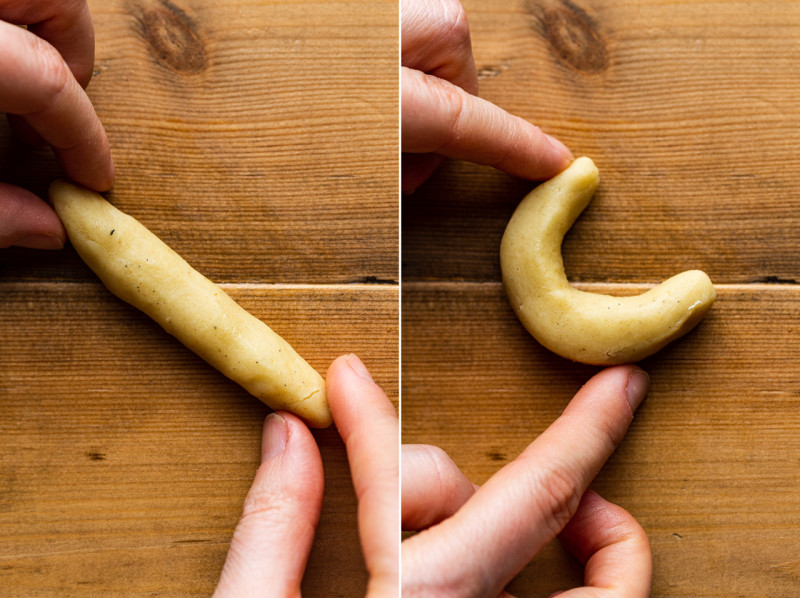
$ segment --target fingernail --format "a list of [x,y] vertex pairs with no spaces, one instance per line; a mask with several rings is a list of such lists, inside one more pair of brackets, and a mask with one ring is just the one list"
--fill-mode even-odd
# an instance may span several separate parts
[[55,250],[61,249],[65,246],[63,240],[54,235],[40,234],[31,234],[22,237],[14,242],[13,245],[21,247],[36,249]]
[[649,376],[643,369],[635,368],[629,376],[626,387],[626,399],[632,411],[635,411],[641,403],[646,395],[649,387]]
[[267,416],[264,428],[264,438],[262,444],[262,462],[265,462],[278,456],[284,452],[288,436],[288,429],[286,421],[278,413],[273,413]]
[[559,153],[567,156],[570,161],[574,159],[573,155],[566,145],[556,138],[547,134],[546,133],[546,137],[551,147]]
[[353,371],[360,377],[370,382],[374,382],[374,381],[369,372],[361,360],[354,354],[350,354],[345,357],[348,364]]

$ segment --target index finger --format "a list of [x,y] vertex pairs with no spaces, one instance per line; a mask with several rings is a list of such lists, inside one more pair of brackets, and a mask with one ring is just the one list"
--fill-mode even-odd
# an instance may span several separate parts
[[560,417],[513,461],[493,476],[452,517],[426,533],[406,541],[427,543],[409,554],[446,555],[448,575],[475,590],[474,595],[496,595],[566,524],[577,510],[581,496],[619,443],[632,420],[633,412],[646,393],[648,382],[647,374],[634,366],[620,366],[607,369],[595,376],[579,391]]
[[568,166],[573,158],[571,152],[560,142],[526,120],[512,115],[492,103],[471,94],[445,80],[405,67],[401,67],[402,151],[413,153],[434,153],[453,158],[495,167],[512,175],[531,180],[541,180],[550,178]]
[[65,174],[77,182],[98,191],[105,191],[113,185],[114,172],[108,139],[88,97],[72,74],[60,54],[53,46],[27,31],[5,22],[0,22],[0,80],[8,82],[0,95],[0,111],[22,116],[35,131],[52,147]]
[[358,501],[358,514],[360,538],[370,579],[369,595],[394,595],[399,587],[398,561],[398,549],[400,542],[399,500],[399,432],[398,419],[393,406],[382,390],[373,380],[362,362],[353,354],[336,359],[329,368],[326,380],[327,394],[334,422],[345,444],[353,482]]
[[16,24],[28,26],[28,30],[53,45],[59,52],[81,86],[86,87],[91,79],[94,65],[94,32],[90,13],[86,0],[65,0],[58,2],[50,0],[40,0],[21,2],[17,0],[0,0],[0,19]]

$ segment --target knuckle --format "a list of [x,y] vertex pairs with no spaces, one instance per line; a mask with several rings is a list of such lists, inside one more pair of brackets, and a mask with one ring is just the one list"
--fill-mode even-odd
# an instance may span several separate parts
[[252,485],[245,498],[242,509],[242,519],[252,518],[280,520],[289,517],[296,511],[298,499],[291,494],[270,483],[271,473],[266,464],[262,464],[257,472]]
[[434,477],[436,486],[436,494],[439,496],[451,496],[457,493],[459,488],[460,471],[458,467],[448,454],[444,450],[439,447],[433,446],[426,446],[426,454],[430,464],[430,470]]
[[66,0],[66,4],[71,13],[72,12],[77,13],[87,8],[87,0]]
[[298,516],[300,505],[298,500],[283,496],[259,492],[248,494],[244,502],[240,519],[240,524],[248,527],[265,528],[277,531],[294,528],[305,523],[304,518]]
[[469,24],[466,12],[462,4],[457,0],[442,0],[441,5],[440,25],[442,34],[453,46],[460,46],[470,44],[470,31]]
[[46,109],[52,102],[67,86],[71,77],[71,72],[58,50],[48,42],[34,35],[31,40],[32,50],[38,61],[38,78],[36,94],[31,106],[31,113]]
[[455,466],[454,462],[444,450],[437,446],[427,445],[425,447],[426,454],[441,484],[443,481],[450,473]]
[[464,100],[456,86],[441,84],[437,92],[437,100],[440,106],[441,122],[442,137],[439,146],[435,151],[442,151],[447,152],[449,148],[455,147],[459,142],[462,136],[466,117]]
[[243,504],[242,513],[242,519],[254,517],[273,519],[282,519],[286,517],[288,513],[294,510],[290,500],[269,493],[259,492],[251,492],[247,496]]
[[580,475],[570,470],[559,462],[552,462],[544,466],[539,481],[540,506],[546,521],[552,524],[554,533],[560,532],[577,510],[582,494],[584,484]]

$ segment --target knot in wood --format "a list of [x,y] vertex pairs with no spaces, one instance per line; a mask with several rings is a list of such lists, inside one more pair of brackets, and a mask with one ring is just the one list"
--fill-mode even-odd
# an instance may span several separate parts
[[580,71],[595,73],[605,71],[608,63],[605,43],[597,31],[592,19],[581,9],[570,2],[565,2],[558,5],[545,8],[537,15],[542,27],[541,32],[550,44],[553,51],[561,61]]
[[166,0],[164,0],[156,6],[147,7],[143,6],[138,7],[137,14],[141,35],[148,44],[153,55],[161,64],[180,72],[195,73],[204,70],[206,66],[206,60],[204,43],[196,31],[196,26],[184,11]]

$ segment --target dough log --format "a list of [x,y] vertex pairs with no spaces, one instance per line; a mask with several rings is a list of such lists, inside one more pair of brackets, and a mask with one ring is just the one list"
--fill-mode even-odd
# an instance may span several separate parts
[[599,172],[590,158],[579,158],[563,172],[535,188],[519,205],[508,224],[501,244],[500,255],[503,280],[510,303],[526,329],[545,347],[568,359],[594,365],[610,365],[633,362],[643,359],[685,334],[700,322],[710,308],[716,296],[712,283],[706,274],[697,270],[683,272],[640,295],[628,297],[616,297],[580,291],[569,285],[564,271],[561,249],[563,237],[590,201],[599,183]]
[[135,219],[118,210],[98,194],[63,181],[56,181],[50,188],[50,198],[67,231],[70,240],[81,257],[115,295],[146,313],[172,335],[214,367],[273,409],[285,409],[298,415],[313,427],[328,427],[332,422],[326,398],[324,379],[288,343],[262,322],[247,312],[215,284],[196,271],[177,254]]

